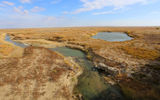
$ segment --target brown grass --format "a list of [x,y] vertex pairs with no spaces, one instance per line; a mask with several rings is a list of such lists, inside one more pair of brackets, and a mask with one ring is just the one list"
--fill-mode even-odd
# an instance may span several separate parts
[[121,47],[122,49],[123,50],[128,54],[136,58],[141,59],[145,59],[154,60],[158,58],[159,56],[160,58],[160,53],[156,50],[147,49],[140,47],[136,47],[124,46],[126,47]]
[[124,81],[120,83],[121,88],[123,92],[127,98],[127,99],[132,100],[159,100],[160,96],[158,90],[157,92],[158,88],[157,90],[158,87],[151,86],[149,85],[143,84],[140,82],[133,80],[127,81],[127,82],[123,80]]
[[13,44],[6,41],[5,42],[5,38],[6,34],[5,33],[1,33],[0,36],[0,56],[1,58],[6,57],[18,57],[22,56],[23,50],[23,49],[14,45]]
[[3,56],[7,56],[13,51],[13,47],[8,45],[3,44],[1,45],[0,43],[0,54],[5,55]]
[[[66,46],[77,48],[87,51],[91,50],[98,55],[102,56],[107,59],[113,60],[117,62],[126,63],[130,66],[134,66],[136,62],[137,63],[141,63],[141,61],[137,62],[136,58],[137,59],[139,60],[141,59],[146,60],[146,62],[142,62],[143,64],[147,63],[147,59],[148,60],[152,60],[156,59],[159,55],[160,45],[159,47],[160,39],[160,30],[155,29],[158,27],[69,27],[67,28],[38,28],[32,29],[34,28],[26,29],[4,29],[0,30],[0,32],[5,32],[10,34],[14,40],[18,40],[21,42],[35,44],[33,43],[38,44],[39,42],[39,46],[43,46],[43,44],[47,45],[47,43],[52,42],[52,41],[57,42]],[[134,39],[130,41],[120,42],[110,42],[98,39],[94,39],[90,37],[100,32],[102,32],[102,31],[106,32],[110,31],[111,32],[124,32],[130,36],[134,38]],[[41,41],[37,41],[40,40],[41,38]],[[58,47],[58,44],[54,44],[57,45]],[[48,42],[45,41],[50,41]]]
[[[68,69],[68,67],[73,67],[66,63],[66,58],[64,61],[64,57],[56,53],[44,48],[33,47],[29,47],[24,49],[24,56],[19,58],[6,58],[0,59],[0,96],[2,100],[10,100],[9,97],[16,98],[13,100],[20,100],[26,95],[28,95],[24,97],[30,100],[44,100],[45,98],[49,98],[49,99],[53,98],[54,95],[58,94],[55,98],[55,100],[61,99],[64,98],[64,100],[68,100],[68,98],[72,99],[72,89],[73,85],[72,80],[69,79],[76,76],[74,75],[78,74],[72,72],[73,76],[70,75],[68,78],[64,78],[67,77],[74,69],[75,68]],[[69,91],[68,93],[68,97],[63,96],[65,91]],[[60,89],[64,87],[64,86],[68,87],[63,90]],[[10,95],[8,97],[4,96],[6,95]],[[58,91],[63,91],[61,92]]]
[[48,73],[48,74],[50,78],[49,80],[52,81],[57,81],[57,79],[59,79],[62,74],[66,71],[64,68],[59,68],[57,67],[53,69],[53,70]]

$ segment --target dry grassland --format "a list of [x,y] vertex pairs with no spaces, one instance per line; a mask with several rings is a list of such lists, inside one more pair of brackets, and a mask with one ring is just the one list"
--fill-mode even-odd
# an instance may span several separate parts
[[[136,100],[134,99],[143,100],[158,100],[160,94],[159,90],[160,90],[159,86],[160,82],[159,78],[160,76],[160,39],[160,29],[157,27],[74,27],[70,28],[43,28],[31,29],[33,28],[27,29],[0,29],[0,33],[7,33],[11,36],[13,40],[34,45],[52,47],[51,45],[53,42],[55,46],[67,46],[72,48],[76,48],[84,51],[87,53],[89,58],[95,63],[103,63],[107,65],[112,65],[110,66],[114,68],[125,69],[126,73],[120,77],[118,77],[120,81],[120,85],[125,95],[127,95],[130,100]],[[123,42],[111,42],[98,39],[94,39],[90,37],[100,32],[124,32],[135,39]],[[10,48],[1,44],[3,49],[0,50],[0,55],[7,55],[5,48]],[[127,73],[133,74],[133,78],[129,79],[123,76]],[[13,49],[6,49],[11,52]],[[58,69],[57,74],[59,73],[58,71],[63,71],[60,69]]]

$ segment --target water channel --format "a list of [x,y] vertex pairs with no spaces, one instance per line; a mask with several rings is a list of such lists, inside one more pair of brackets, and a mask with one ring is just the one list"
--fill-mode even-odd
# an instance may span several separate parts
[[[75,88],[75,92],[81,93],[83,97],[84,100],[124,100],[124,99],[118,86],[113,86],[107,83],[106,82],[103,77],[103,75],[98,72],[94,67],[93,63],[89,60],[87,59],[85,53],[79,50],[69,48],[65,47],[59,47],[55,48],[49,48],[49,49],[60,53],[67,57],[73,57],[78,64],[84,69],[83,73],[78,77],[78,83],[76,87]],[[9,42],[14,44],[14,45],[22,47],[23,48],[28,46],[23,44],[24,43],[19,43],[11,40],[9,35],[6,35],[6,36],[5,40]]]

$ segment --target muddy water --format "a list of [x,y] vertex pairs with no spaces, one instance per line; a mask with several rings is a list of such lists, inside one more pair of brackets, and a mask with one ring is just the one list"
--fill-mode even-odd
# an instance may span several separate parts
[[[111,86],[111,85],[106,83],[103,77],[103,75],[99,74],[99,73],[95,68],[94,70],[94,66],[91,61],[89,61],[86,57],[85,53],[82,52],[82,51],[65,47],[59,47],[57,48],[49,48],[52,50],[60,53],[67,57],[69,56],[73,57],[78,64],[83,67],[84,71],[79,77],[78,79],[78,83],[76,87],[75,88],[75,93],[81,93],[82,95],[84,100],[124,100],[123,96],[121,94],[119,87],[115,86]],[[24,48],[26,45],[12,41],[9,36],[8,37],[7,35],[5,40],[16,45]]]
[[92,37],[92,38],[105,40],[108,41],[125,41],[133,39],[133,38],[130,37],[126,34],[122,32],[99,32],[99,33]]
[[73,49],[72,49],[65,47],[60,47],[58,48],[53,48],[52,50],[56,51],[64,55],[65,56],[70,56],[74,58],[79,65],[83,67],[84,71],[80,77],[78,79],[78,83],[75,89],[75,92],[80,92],[82,95],[84,100],[124,100],[118,87],[114,86],[110,86],[112,85],[106,83],[103,77],[103,75],[99,74],[99,73],[94,67],[93,63],[87,59],[85,54],[81,51]]

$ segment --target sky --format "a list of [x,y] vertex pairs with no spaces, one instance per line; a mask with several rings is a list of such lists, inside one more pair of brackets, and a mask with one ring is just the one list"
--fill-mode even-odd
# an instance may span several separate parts
[[24,28],[45,27],[66,27],[87,26],[160,26],[160,0],[0,0],[0,28]]

